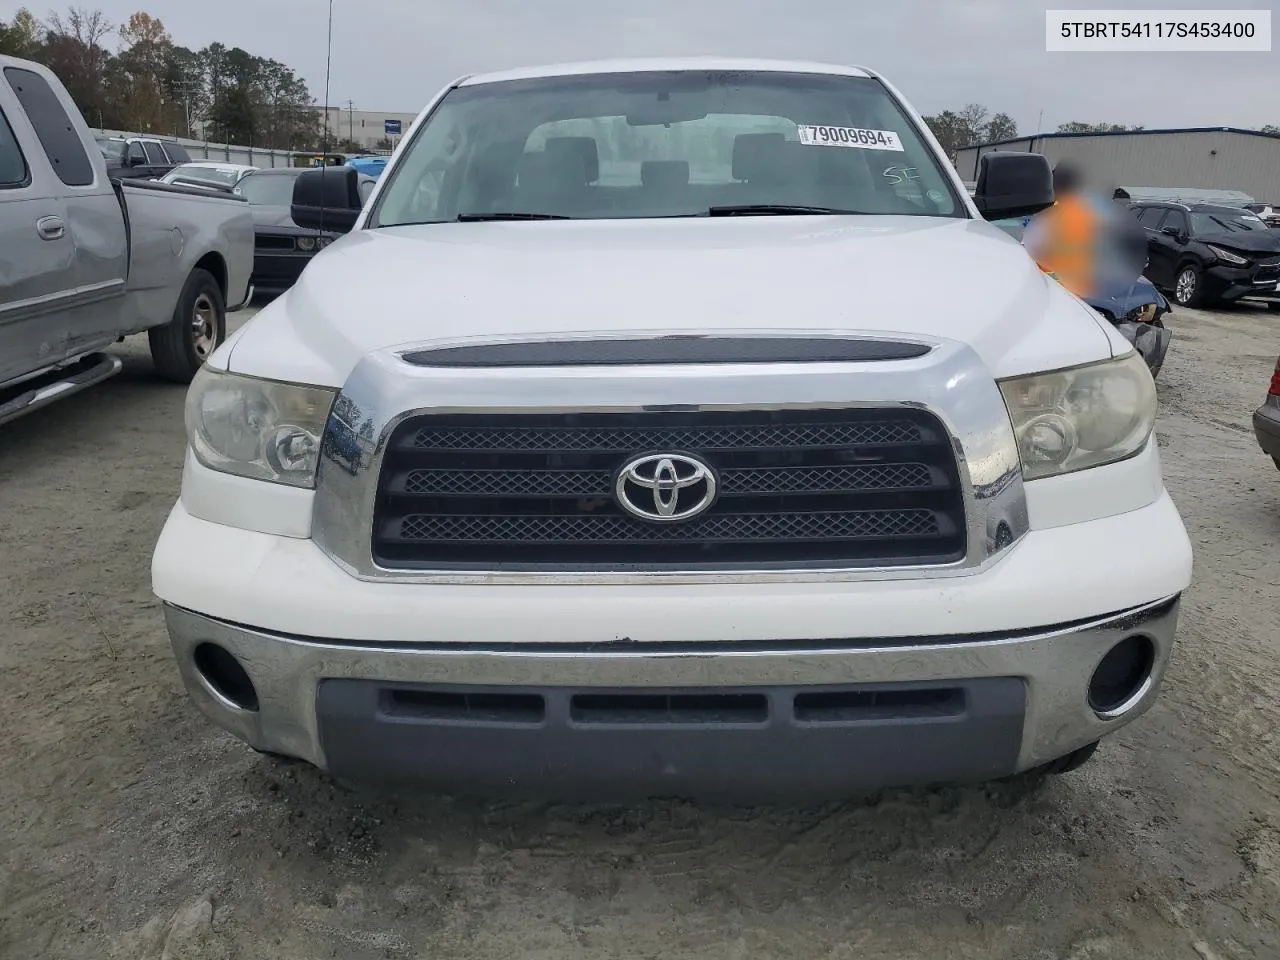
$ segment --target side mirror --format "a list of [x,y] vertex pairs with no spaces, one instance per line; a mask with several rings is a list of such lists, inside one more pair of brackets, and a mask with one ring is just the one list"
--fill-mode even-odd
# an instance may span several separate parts
[[989,221],[1032,215],[1055,203],[1051,169],[1047,158],[1040,154],[1003,151],[996,151],[982,155],[973,199],[980,213]]
[[133,155],[129,155],[126,159],[127,166],[134,167],[143,166],[147,164],[147,158]]
[[296,178],[292,197],[291,218],[299,227],[337,233],[347,233],[353,228],[363,205],[359,189],[359,174],[351,167],[322,166],[302,173]]
[[1165,235],[1180,241],[1182,237],[1182,232],[1177,226],[1169,225],[1161,228],[1160,232]]

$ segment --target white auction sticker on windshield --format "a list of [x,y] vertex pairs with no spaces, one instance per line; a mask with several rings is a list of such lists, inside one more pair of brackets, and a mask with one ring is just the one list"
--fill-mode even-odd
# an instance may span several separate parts
[[903,152],[904,150],[898,135],[894,131],[859,128],[814,125],[799,125],[797,129],[800,143],[807,145],[830,146]]

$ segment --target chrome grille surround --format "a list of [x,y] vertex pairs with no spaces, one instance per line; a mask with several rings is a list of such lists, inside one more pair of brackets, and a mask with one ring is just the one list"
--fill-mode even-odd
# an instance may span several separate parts
[[[347,573],[365,580],[429,583],[510,583],[767,582],[771,580],[881,580],[966,575],[980,571],[1016,545],[1029,528],[1019,460],[1007,412],[997,386],[977,354],[965,344],[935,338],[893,337],[849,331],[838,336],[925,344],[931,349],[920,357],[893,361],[554,367],[450,368],[406,363],[401,355],[423,349],[482,343],[519,343],[520,338],[478,338],[402,345],[365,355],[349,376],[326,427],[316,491],[312,537]],[[866,567],[652,570],[638,569],[391,569],[376,564],[371,548],[375,497],[388,440],[404,419],[428,415],[539,414],[852,409],[921,409],[939,418],[951,437],[964,496],[967,550],[959,562],[918,566]],[[777,331],[746,331],[741,336],[779,336]],[[792,331],[793,336],[831,336],[835,334]],[[591,335],[572,335],[561,339],[591,339]]]

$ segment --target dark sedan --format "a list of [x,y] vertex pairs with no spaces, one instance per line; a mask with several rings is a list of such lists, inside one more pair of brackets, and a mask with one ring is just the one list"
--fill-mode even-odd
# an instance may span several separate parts
[[[293,222],[290,213],[294,183],[305,168],[259,169],[246,175],[235,188],[235,192],[245,198],[251,206],[255,222],[255,252],[252,284],[256,295],[275,296],[286,291],[293,285],[315,253],[336,239],[338,234],[301,228]],[[362,177],[361,188],[366,197],[374,182],[372,178]]]
[[1191,307],[1219,302],[1249,299],[1266,301],[1272,310],[1280,309],[1280,233],[1269,229],[1256,214],[1242,209],[1206,204],[1140,202],[1131,206],[1149,237],[1149,265],[1146,274],[1156,285],[1171,291],[1174,302]]

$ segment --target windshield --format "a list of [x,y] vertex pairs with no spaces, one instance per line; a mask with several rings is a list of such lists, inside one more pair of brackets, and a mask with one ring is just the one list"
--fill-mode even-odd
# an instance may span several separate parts
[[460,87],[449,92],[405,151],[370,223],[380,226],[440,222],[505,213],[591,219],[758,213],[761,206],[792,206],[828,212],[938,216],[965,216],[949,181],[911,123],[878,80],[845,76],[767,72],[675,71],[540,78]]
[[1266,224],[1257,216],[1243,212],[1221,213],[1193,212],[1191,214],[1192,229],[1195,235],[1226,232],[1241,233],[1256,231],[1268,231]]
[[95,139],[100,151],[104,157],[113,159],[119,157],[123,151],[126,141],[121,138],[97,137]]
[[293,189],[296,176],[303,171],[299,170],[287,174],[247,175],[237,184],[236,192],[247,200],[250,204],[258,205],[291,206]]
[[169,176],[173,178],[181,178],[211,181],[228,185],[236,185],[238,175],[237,171],[193,164],[178,166]]

